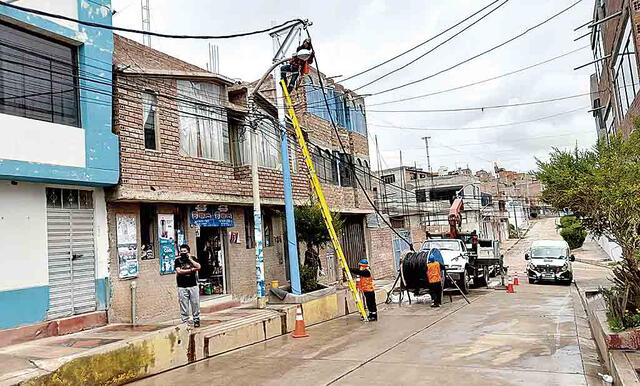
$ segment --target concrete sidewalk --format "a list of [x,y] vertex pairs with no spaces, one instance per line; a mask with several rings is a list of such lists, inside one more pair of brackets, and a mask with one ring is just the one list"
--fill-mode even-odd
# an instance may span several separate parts
[[[252,303],[214,312],[201,313],[201,328],[195,329],[176,320],[155,324],[133,325],[125,324],[113,324],[72,334],[29,341],[0,348],[0,386],[20,384],[34,385],[65,384],[121,384],[150,375],[172,369],[222,353],[289,333],[294,330],[296,304],[269,305],[266,309],[256,309]],[[336,318],[353,310],[347,303],[348,295],[340,289],[331,297],[303,305],[308,325]],[[378,303],[384,302],[391,282],[381,281],[376,284]]]

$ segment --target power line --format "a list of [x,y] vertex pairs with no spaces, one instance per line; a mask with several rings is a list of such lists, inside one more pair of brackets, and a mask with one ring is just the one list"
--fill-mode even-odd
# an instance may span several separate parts
[[551,115],[540,117],[529,120],[508,123],[495,125],[482,126],[459,128],[436,128],[414,127],[408,127],[389,125],[385,125],[370,123],[371,126],[389,128],[407,130],[434,131],[456,131],[475,130],[488,129],[520,125],[535,122],[552,118],[573,113],[589,108],[588,106],[570,110],[558,113]]
[[566,8],[539,23],[531,27],[519,34],[509,39],[482,52],[464,60],[444,69],[420,79],[416,80],[396,86],[376,92],[372,93],[372,95],[378,95],[403,88],[415,84],[419,83],[456,68],[475,59],[493,51],[509,43],[514,41],[545,24],[564,13],[584,0],[578,0]]
[[[403,98],[385,101],[377,103],[367,104],[368,107],[372,107],[377,106],[408,101],[442,94],[466,88],[485,83],[522,72],[551,62],[562,58],[582,50],[590,47],[588,44],[579,48],[534,64],[499,75],[478,81],[450,88],[410,97]],[[315,103],[309,104],[310,107],[314,107],[322,104],[319,102]],[[342,96],[337,96],[333,98],[335,102]],[[332,106],[334,106],[338,103],[333,103]]]
[[420,95],[376,103],[368,104],[370,107],[396,103],[428,97],[462,89],[491,81],[519,73],[556,60],[590,47],[591,46],[587,45],[582,47],[534,64],[509,72],[496,76],[482,80],[451,88]]
[[382,75],[354,89],[354,91],[361,89],[379,81],[393,74],[406,68],[412,64],[418,61],[427,55],[433,52],[445,44],[449,42],[493,13],[506,4],[510,0],[505,0],[495,8],[491,10],[480,18],[445,40],[423,54],[405,64]]
[[353,75],[347,77],[336,83],[343,83],[349,80],[369,72],[373,70],[391,62],[398,58],[407,54],[422,46],[439,37],[472,18],[478,14],[501,0],[495,0],[477,11],[456,23],[424,41],[416,45],[409,49],[404,51],[399,54],[376,65],[372,66]]
[[[414,250],[413,244],[402,235],[395,229],[391,225],[376,206],[374,201],[370,198],[360,179],[354,173],[354,177],[358,185],[369,203],[376,213],[391,230],[402,240],[409,245],[411,250]],[[330,110],[329,104],[322,80],[320,75],[319,80],[323,96],[329,115],[330,121],[336,135],[340,147],[344,153],[346,153],[346,149],[342,141],[341,137]],[[316,67],[320,73],[317,57],[316,55]],[[309,38],[311,38],[308,28],[306,31]],[[352,161],[348,162],[352,167],[354,166]]]
[[306,24],[306,21],[299,19],[292,19],[278,25],[259,30],[225,35],[188,35],[170,34],[147,31],[108,25],[80,20],[65,16],[25,7],[20,6],[4,1],[0,1],[0,5],[41,16],[72,22],[87,26],[115,31],[132,33],[158,37],[178,39],[227,39],[255,35],[270,32],[288,26],[295,24]]
[[561,97],[525,102],[509,104],[493,105],[474,107],[459,108],[439,109],[428,109],[406,110],[374,110],[368,109],[367,112],[382,113],[427,113],[450,112],[482,111],[487,110],[503,108],[525,106],[559,101],[577,98],[579,97],[601,93],[598,91],[594,92],[584,93]]

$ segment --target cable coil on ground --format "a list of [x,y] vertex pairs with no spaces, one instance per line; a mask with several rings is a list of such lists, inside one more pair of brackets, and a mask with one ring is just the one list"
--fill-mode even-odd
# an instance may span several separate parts
[[408,252],[402,260],[400,269],[404,288],[411,291],[426,288],[428,288],[427,269],[427,264],[430,251],[421,251],[419,252]]

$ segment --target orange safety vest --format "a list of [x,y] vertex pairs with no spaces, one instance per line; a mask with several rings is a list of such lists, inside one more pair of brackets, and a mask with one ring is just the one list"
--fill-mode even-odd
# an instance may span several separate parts
[[[367,277],[358,277],[356,282],[356,286],[359,291],[366,292],[373,292],[374,290],[373,276],[371,273],[371,276]],[[362,270],[368,270],[370,271],[368,267],[366,266],[360,266],[361,271]]]
[[428,263],[427,266],[427,274],[428,282],[434,284],[432,283],[437,283],[441,282],[441,270],[439,262],[435,261],[436,262]]

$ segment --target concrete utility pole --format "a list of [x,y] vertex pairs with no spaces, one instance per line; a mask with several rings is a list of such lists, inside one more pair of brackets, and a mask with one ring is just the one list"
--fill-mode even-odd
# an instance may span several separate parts
[[301,295],[301,286],[299,270],[298,244],[297,242],[293,199],[292,184],[290,169],[288,146],[286,123],[286,115],[282,91],[280,83],[281,78],[280,71],[281,62],[286,53],[294,39],[296,32],[300,34],[303,24],[297,24],[290,28],[281,44],[278,38],[287,30],[275,31],[271,34],[273,42],[274,55],[273,62],[276,63],[280,62],[273,70],[273,74],[279,125],[280,129],[280,140],[282,159],[282,165],[284,188],[285,211],[287,230],[287,245],[288,251],[291,288],[293,294],[297,295]]
[[[266,295],[264,271],[264,261],[262,231],[261,205],[259,189],[257,138],[257,125],[258,119],[253,118],[251,121],[251,158],[252,180],[252,187],[254,214],[254,233],[256,261],[256,286],[257,304],[258,308],[266,308]],[[273,64],[248,94],[249,113],[253,112],[255,108],[255,95],[271,72],[279,65],[289,59],[283,59]]]
[[431,182],[432,188],[433,186],[433,175],[430,162],[429,145],[429,140],[431,137],[429,136],[425,136],[427,137],[422,137],[422,138],[425,142],[426,155],[428,171],[429,171]]

